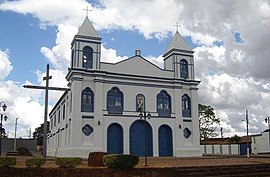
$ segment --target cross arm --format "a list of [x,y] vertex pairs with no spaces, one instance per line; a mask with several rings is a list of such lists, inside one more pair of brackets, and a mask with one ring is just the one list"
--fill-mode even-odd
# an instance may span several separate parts
[[[45,86],[41,86],[29,85],[23,85],[24,88],[35,89],[39,89],[46,90],[46,87]],[[48,90],[62,91],[71,90],[68,88],[54,87],[48,87]]]

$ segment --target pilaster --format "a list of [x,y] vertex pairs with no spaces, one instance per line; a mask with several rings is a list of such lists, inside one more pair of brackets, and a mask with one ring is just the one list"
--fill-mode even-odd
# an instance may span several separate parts
[[107,126],[105,123],[103,115],[103,109],[104,91],[104,87],[103,78],[101,77],[96,77],[94,80],[95,89],[94,98],[95,103],[94,104],[94,144],[94,148],[95,148],[101,151],[106,151],[107,147],[106,149],[105,145],[107,141],[106,134],[107,130]]
[[82,81],[80,80],[74,80],[72,83],[71,87],[72,93],[72,112],[70,128],[71,128],[70,139],[70,146],[72,147],[76,147],[81,145],[81,140],[82,126],[81,107],[81,97]]

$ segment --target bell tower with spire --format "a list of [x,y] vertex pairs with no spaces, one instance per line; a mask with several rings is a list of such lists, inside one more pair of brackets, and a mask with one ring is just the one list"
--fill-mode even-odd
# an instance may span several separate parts
[[71,62],[70,67],[71,69],[76,68],[87,70],[99,70],[100,68],[101,47],[101,39],[91,23],[87,16],[86,17],[82,24],[79,28],[78,33],[75,35],[71,44]]
[[163,57],[164,57],[164,69],[167,70],[173,70],[174,72],[174,76],[175,78],[188,79],[194,79],[194,62],[193,53],[194,53],[185,41],[185,40],[180,34],[177,28],[177,30]]

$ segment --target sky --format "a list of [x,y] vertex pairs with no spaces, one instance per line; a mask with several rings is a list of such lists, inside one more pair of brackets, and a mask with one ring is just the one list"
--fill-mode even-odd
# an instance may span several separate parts
[[[65,75],[69,66],[71,53],[70,46],[73,37],[87,14],[83,9],[89,8],[88,16],[102,40],[102,61],[114,63],[133,56],[136,49],[141,49],[143,57],[163,68],[163,55],[176,30],[175,23],[180,24],[179,31],[194,52],[195,68],[196,79],[201,81],[198,93],[199,103],[212,106],[215,110],[216,115],[221,118],[221,124],[217,129],[218,134],[222,126],[224,137],[239,136],[245,135],[246,129],[245,110],[249,110],[249,130],[250,134],[260,133],[267,129],[267,124],[263,121],[270,113],[270,57],[270,0],[228,0],[224,1],[210,0],[191,0],[187,1],[181,0],[93,0],[89,1],[83,0],[20,0],[14,1],[0,0],[0,102],[4,101],[8,107],[6,113],[9,119],[2,124],[10,137],[14,137],[14,127],[15,119],[18,118],[18,137],[28,137],[30,128],[32,132],[43,122],[44,108],[44,91],[27,89],[21,87],[26,84],[44,85],[43,78],[45,74],[46,63],[50,63],[52,79],[49,86],[66,87]],[[49,111],[51,109],[62,93],[58,91],[49,91]]]

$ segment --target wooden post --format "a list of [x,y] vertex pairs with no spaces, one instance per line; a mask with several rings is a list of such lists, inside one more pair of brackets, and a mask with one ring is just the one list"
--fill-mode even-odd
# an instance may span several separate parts
[[49,64],[47,64],[46,71],[46,77],[43,77],[43,80],[47,81],[46,82],[45,88],[44,86],[25,85],[24,84],[23,88],[40,89],[45,90],[45,103],[44,116],[43,139],[43,157],[46,158],[47,154],[46,155],[47,145],[47,130],[48,124],[47,126],[48,109],[48,91],[51,90],[62,91],[66,91],[69,89],[67,88],[53,87],[49,87],[49,79],[52,79],[52,76],[49,76]]

